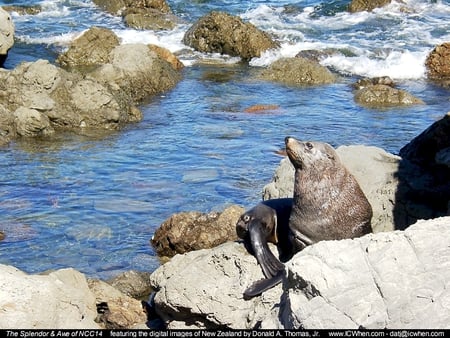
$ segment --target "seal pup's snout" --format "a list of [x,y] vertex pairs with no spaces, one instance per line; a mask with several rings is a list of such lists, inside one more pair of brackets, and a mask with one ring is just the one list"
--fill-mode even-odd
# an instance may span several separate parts
[[292,137],[288,136],[286,137],[285,138],[285,145],[287,146],[290,141],[292,140]]

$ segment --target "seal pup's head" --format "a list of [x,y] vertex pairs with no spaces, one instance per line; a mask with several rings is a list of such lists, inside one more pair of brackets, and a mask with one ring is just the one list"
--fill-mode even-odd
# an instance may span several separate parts
[[307,169],[315,167],[320,163],[320,167],[328,166],[333,167],[336,163],[340,161],[333,147],[326,143],[310,141],[299,141],[292,137],[285,137],[286,152],[291,162],[296,169]]

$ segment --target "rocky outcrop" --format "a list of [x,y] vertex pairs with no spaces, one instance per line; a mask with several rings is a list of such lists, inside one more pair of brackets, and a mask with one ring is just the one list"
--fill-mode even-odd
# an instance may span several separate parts
[[58,63],[65,67],[73,67],[80,66],[84,67],[101,65],[109,62],[109,55],[114,48],[120,44],[119,38],[111,31],[104,28],[92,27],[77,38],[71,42],[69,49],[57,58]]
[[314,61],[300,57],[296,57],[292,58],[283,58],[278,60],[271,64],[268,68],[263,70],[259,76],[264,80],[278,82],[289,85],[317,85],[334,83],[336,80],[336,76],[330,72],[327,68]]
[[169,6],[165,0],[144,0],[140,1],[126,0],[114,0],[110,1],[100,0],[94,0],[93,2],[102,9],[114,15],[122,16],[126,25],[136,29],[143,29],[162,30],[173,29],[178,21],[181,21],[173,15]]
[[38,14],[42,11],[42,7],[39,5],[6,5],[1,7],[6,11],[10,12],[14,12],[20,15],[34,15]]
[[97,305],[97,309],[102,309],[96,319],[102,326],[103,328],[110,329],[123,329],[132,328],[136,325],[139,325],[147,321],[147,316],[143,309],[141,302],[124,294],[105,282],[98,280],[89,280],[88,283],[90,290],[95,295],[95,304]]
[[227,241],[237,240],[235,226],[238,219],[244,211],[243,207],[235,206],[230,206],[222,212],[211,212],[207,214],[196,212],[184,212],[173,215],[162,224],[156,231],[151,241],[158,255],[164,257],[171,257],[178,253],[184,253],[190,251],[214,247]]
[[226,54],[232,56],[238,56],[245,60],[249,60],[254,57],[258,57],[266,50],[278,47],[278,44],[266,33],[260,30],[250,23],[245,23],[238,17],[222,12],[213,12],[199,19],[185,34],[183,40],[184,43],[198,51],[208,53],[215,53]]
[[123,273],[107,281],[107,283],[114,287],[116,289],[130,297],[137,299],[143,299],[149,296],[151,292],[151,286],[149,282],[150,276],[150,272],[140,272],[131,270]]
[[447,42],[437,46],[431,51],[427,57],[425,64],[427,69],[427,74],[428,78],[448,86],[450,83],[450,42]]
[[382,7],[390,3],[391,3],[392,0],[352,0],[350,4],[349,5],[349,11],[353,13],[355,12],[366,11],[371,11],[376,8]]
[[352,86],[355,90],[354,94],[354,98],[357,103],[363,106],[374,108],[390,107],[399,106],[419,104],[424,104],[424,102],[420,99],[403,90],[397,89],[396,90],[394,82],[390,77],[384,76],[383,77],[365,78],[360,79]]
[[411,213],[417,210],[419,205],[431,211],[429,214],[420,216],[429,218],[447,214],[450,215],[450,113],[447,113],[443,118],[437,121],[401,149],[400,153],[402,160],[398,175],[402,187],[409,190],[409,196],[414,202],[414,207],[410,207]]
[[104,85],[92,79],[84,79],[78,74],[66,72],[44,60],[23,63],[13,70],[0,73],[0,104],[4,107],[0,113],[5,116],[1,119],[14,122],[7,127],[3,126],[2,129],[7,128],[11,131],[7,135],[31,136],[50,134],[54,128],[64,128],[77,129],[86,127],[108,129],[116,129],[127,123],[134,122],[140,119],[140,114],[129,99],[117,95]]
[[[114,329],[133,328],[137,327],[146,328],[147,316],[140,301],[126,295],[107,283],[97,280],[87,280],[83,274],[73,269],[62,269],[46,274],[39,274],[33,275],[27,274],[11,266],[0,265],[0,287],[1,291],[0,304],[2,311],[0,318],[0,328],[5,329],[98,329],[105,328]],[[123,276],[119,279],[123,281]]]
[[166,322],[169,328],[237,328],[241,329],[262,328],[268,329],[281,328],[329,329],[334,328],[348,329],[361,327],[374,329],[391,328],[448,328],[449,302],[450,217],[421,221],[404,231],[385,232],[367,235],[353,240],[323,241],[308,247],[294,256],[286,265],[286,277],[282,284],[248,301],[244,300],[242,293],[249,285],[263,276],[255,258],[247,253],[242,243],[230,242],[212,249],[196,251],[176,256],[153,273],[151,281],[156,291],[154,298],[156,310]]
[[0,72],[0,121],[4,122],[0,128],[0,143],[6,143],[15,136],[30,136],[47,135],[61,128],[75,130],[87,128],[108,129],[118,129],[128,123],[140,121],[143,115],[135,105],[152,95],[171,89],[181,78],[179,71],[181,64],[171,53],[161,48],[140,44],[131,44],[119,45],[117,36],[105,29],[92,28],[76,39],[67,52],[60,56],[59,61],[70,69],[70,72],[55,66],[44,60],[21,64],[14,70]]
[[46,275],[29,275],[11,266],[0,265],[0,287],[2,294],[0,298],[0,307],[2,311],[0,318],[0,327],[4,329],[54,329],[58,328],[71,329],[96,329],[101,327],[94,321],[97,315],[95,299],[88,286],[87,281],[84,275],[72,269],[59,270]]
[[6,59],[8,52],[14,44],[14,25],[11,17],[9,13],[0,6],[0,68]]
[[403,90],[394,88],[388,85],[380,84],[375,84],[356,90],[354,94],[354,98],[357,103],[361,105],[373,108],[382,107],[404,106],[409,105],[420,104],[424,104],[424,101],[420,99],[415,97],[409,93]]

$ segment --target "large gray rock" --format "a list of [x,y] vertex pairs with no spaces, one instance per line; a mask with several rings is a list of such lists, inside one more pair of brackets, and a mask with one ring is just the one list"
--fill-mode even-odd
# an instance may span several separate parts
[[10,14],[1,7],[0,8],[0,66],[2,66],[7,56],[8,52],[14,44],[14,25],[12,20]]
[[198,20],[184,35],[183,42],[196,50],[201,52],[226,54],[232,56],[238,56],[245,60],[261,56],[261,53],[269,49],[278,47],[278,44],[266,33],[260,30],[250,23],[245,23],[238,17],[222,12],[217,12],[213,11]]
[[167,322],[169,329],[194,328],[203,328],[214,329],[223,327],[238,329],[254,327],[270,313],[272,307],[279,299],[281,292],[281,285],[266,292],[260,297],[247,301],[243,299],[243,291],[254,281],[263,278],[263,274],[254,257],[248,254],[243,245],[236,242],[228,242],[215,248],[193,251],[183,255],[177,255],[154,272],[151,277],[151,284],[157,292],[154,298],[157,313]]
[[248,301],[244,300],[242,293],[250,284],[263,276],[255,258],[247,253],[242,243],[230,242],[212,249],[195,251],[175,257],[152,274],[151,281],[156,291],[154,298],[156,310],[171,328],[303,328],[308,329],[331,328],[355,328],[362,327],[378,329],[389,328],[449,328],[450,302],[450,217],[421,221],[404,231],[385,232],[367,235],[353,240],[323,241],[307,247],[286,264],[286,277],[282,284]]
[[89,289],[85,276],[79,272],[72,269],[64,269],[53,272],[47,275],[29,275],[11,266],[0,265],[0,307],[2,311],[0,318],[0,328],[5,329],[95,329],[101,328],[94,321],[97,315],[95,298]]
[[[395,229],[394,218],[394,210],[398,180],[396,176],[399,167],[400,157],[390,154],[379,148],[359,145],[352,146],[342,146],[337,148],[337,152],[345,166],[355,177],[369,201],[373,210],[372,227],[375,232],[382,231],[387,231]],[[294,177],[294,169],[288,158],[284,158],[275,172],[271,182],[263,188],[263,200],[278,198],[289,197],[293,197]]]
[[281,308],[281,325],[289,328],[330,329],[334,328],[405,329],[450,329],[450,277],[450,216],[427,221],[420,221],[406,230],[368,235],[354,240],[332,241],[324,241],[307,248],[295,256],[287,265],[288,274],[283,287],[285,291]]
[[354,98],[357,103],[364,106],[371,107],[382,107],[405,106],[413,105],[418,104],[424,104],[424,101],[414,96],[407,91],[391,87],[392,86],[381,84],[377,84],[375,85],[369,86],[356,90],[354,94]]

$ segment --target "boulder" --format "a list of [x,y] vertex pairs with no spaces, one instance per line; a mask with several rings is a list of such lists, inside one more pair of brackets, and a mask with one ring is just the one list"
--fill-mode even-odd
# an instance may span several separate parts
[[418,104],[425,104],[421,99],[415,97],[409,93],[403,90],[394,88],[391,85],[381,84],[372,85],[366,86],[356,90],[354,94],[354,98],[357,103],[361,105],[373,108],[382,107],[402,106]]
[[143,44],[126,44],[115,47],[109,55],[109,62],[88,73],[88,76],[102,83],[132,100],[132,102],[139,102],[148,97],[168,90],[174,87],[181,78],[180,73],[166,60],[167,56],[161,58],[160,54],[154,51],[151,46]]
[[140,272],[131,270],[123,273],[107,281],[107,283],[124,294],[130,297],[137,299],[141,299],[148,298],[151,292],[150,277],[150,273],[146,272]]
[[126,10],[139,8],[140,9],[152,9],[160,11],[162,13],[170,13],[171,11],[169,6],[165,0],[142,0],[138,1],[132,0],[94,0],[93,2],[104,10],[114,15],[122,15]]
[[244,211],[242,207],[233,205],[227,208],[222,212],[211,212],[206,214],[198,212],[184,212],[173,215],[168,219],[156,230],[151,243],[159,256],[171,257],[176,254],[183,253],[190,251],[214,247],[224,242],[238,239],[235,228],[237,220]]
[[242,243],[229,242],[214,248],[196,251],[177,256],[156,270],[151,277],[151,282],[156,292],[154,299],[156,310],[170,328],[203,328],[274,329],[278,328],[297,329],[356,329],[360,327],[375,329],[391,328],[440,329],[449,328],[450,302],[450,216],[416,223],[404,231],[385,232],[367,235],[360,238],[336,241],[323,241],[310,246],[295,255],[286,265],[286,274],[283,283],[250,300],[243,300],[243,292],[249,285],[263,276],[255,258],[248,253]]
[[245,23],[238,17],[222,12],[213,11],[199,19],[195,24],[188,29],[183,38],[184,43],[198,51],[208,53],[215,53],[226,54],[232,56],[238,56],[245,60],[249,60],[254,57],[259,57],[265,50],[276,48],[279,46],[268,34],[260,30],[250,23]]
[[0,73],[0,102],[6,110],[14,112],[14,128],[20,136],[35,136],[49,133],[55,128],[62,128],[77,129],[85,127],[108,129],[116,129],[127,123],[137,121],[139,117],[136,113],[136,109],[129,98],[114,92],[108,87],[92,79],[84,79],[81,75],[68,72],[51,64],[45,60],[40,60],[33,62],[24,62],[13,70]]
[[375,329],[440,329],[449,328],[448,320],[450,313],[449,269],[450,247],[450,216],[426,221],[420,221],[403,231],[387,232],[368,235],[354,240],[332,241],[323,241],[307,248],[298,254],[286,264],[287,276],[284,282],[282,300],[280,306],[281,327],[289,328],[324,329],[356,329],[360,328]]
[[336,80],[336,76],[330,72],[327,68],[314,61],[300,57],[296,57],[292,58],[283,58],[276,61],[261,72],[260,76],[263,80],[279,82],[288,85],[317,85],[334,83]]
[[70,269],[64,269],[52,272],[47,275],[29,275],[11,266],[0,265],[0,287],[2,295],[0,299],[0,307],[2,311],[0,318],[0,327],[4,329],[96,329],[101,327],[94,321],[97,315],[95,299],[88,286],[85,276],[76,270]]
[[442,215],[450,214],[448,207],[450,202],[450,172],[449,159],[448,155],[450,151],[450,113],[447,113],[443,118],[437,121],[406,145],[400,151],[400,155],[403,159],[399,171],[399,176],[404,187],[408,187],[410,191],[409,196],[419,205],[423,205],[434,211],[428,218],[435,217]]
[[391,3],[391,0],[352,0],[350,4],[349,5],[349,11],[353,13],[355,12],[366,11],[371,11],[376,8],[382,7],[386,5]]
[[153,299],[156,311],[166,323],[169,329],[185,329],[192,328],[215,329],[222,328],[241,329],[254,327],[267,316],[271,309],[279,300],[281,292],[281,284],[266,292],[260,297],[247,301],[243,299],[243,291],[255,281],[263,278],[263,274],[254,257],[248,254],[243,244],[235,242],[228,242],[214,248],[194,251],[181,255],[177,255],[159,268],[151,276],[151,283],[156,292]]
[[104,10],[114,15],[119,15],[123,17],[126,25],[133,28],[139,29],[165,30],[174,28],[179,19],[173,15],[168,3],[164,0],[144,0],[140,1],[126,0],[115,0],[111,1],[99,0],[94,0],[95,4]]
[[14,121],[15,129],[18,135],[26,137],[34,136],[47,135],[53,133],[54,131],[50,124],[48,116],[34,109],[19,107],[14,113]]
[[14,114],[5,107],[4,105],[0,104],[0,146],[9,143],[12,138],[15,137],[16,134],[14,122]]
[[96,320],[106,329],[123,329],[132,328],[147,321],[147,316],[142,306],[141,302],[124,294],[107,283],[99,280],[88,280],[88,284],[90,289],[95,296],[95,301],[100,313]]
[[73,41],[72,41],[68,50],[62,54],[58,56],[57,61],[60,64],[65,67],[73,67],[80,66],[85,67],[106,64],[109,60],[109,54],[114,48],[120,44],[119,38],[110,30],[104,28],[92,27],[79,36]]
[[427,74],[428,78],[438,81],[450,81],[450,42],[445,42],[435,47],[429,54],[426,59],[425,63],[427,70]]
[[11,17],[9,13],[0,6],[0,68],[6,59],[8,52],[14,44],[14,25]]

